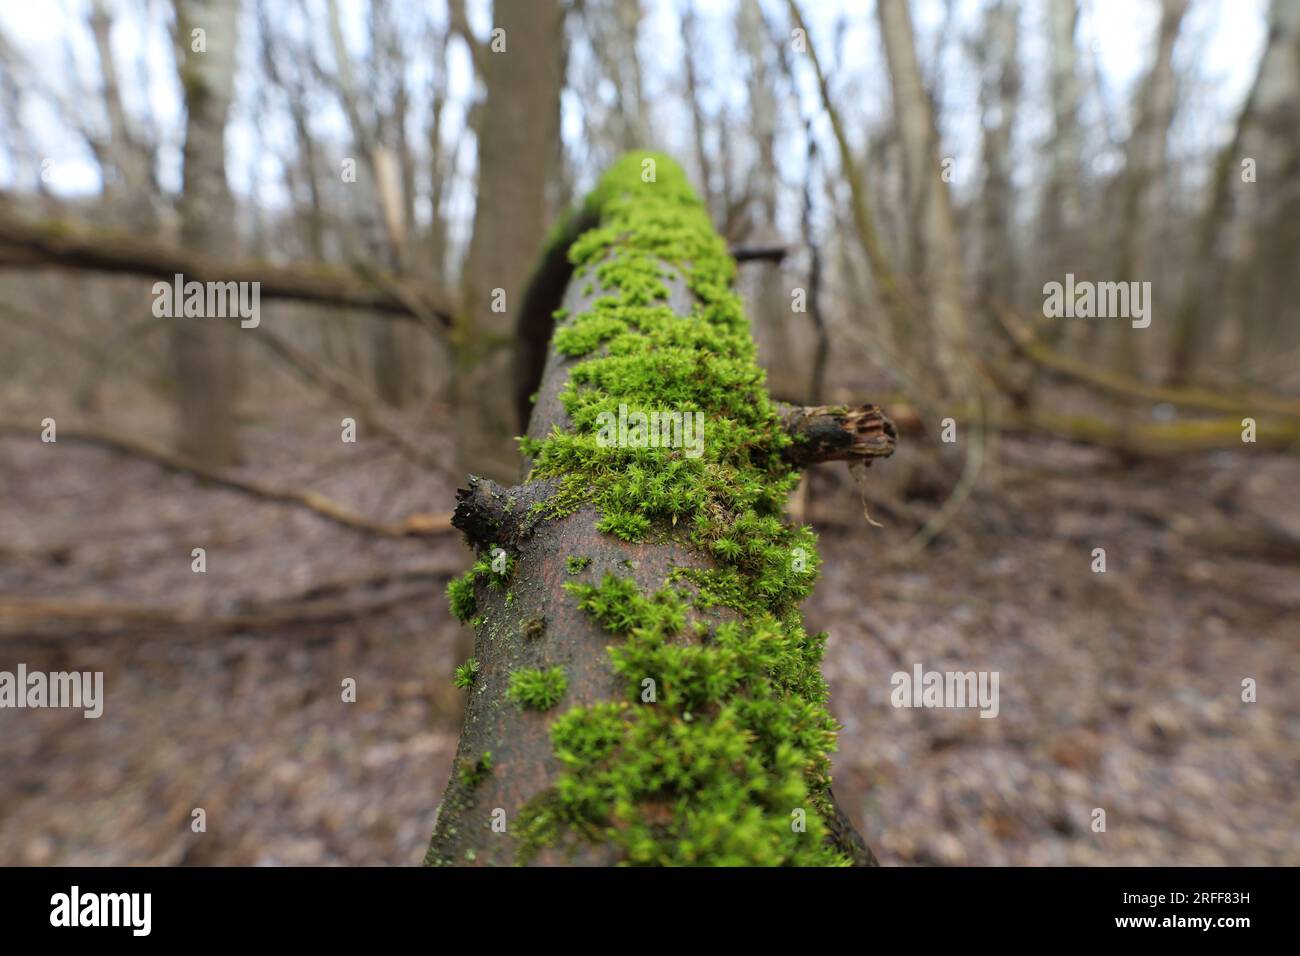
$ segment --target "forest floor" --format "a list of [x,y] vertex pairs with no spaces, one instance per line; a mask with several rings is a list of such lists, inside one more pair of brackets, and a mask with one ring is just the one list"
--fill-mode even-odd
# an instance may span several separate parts
[[[1294,549],[1257,541],[1260,522],[1295,522],[1300,461],[1253,450],[1197,456],[1174,463],[1131,463],[1065,443],[1003,440],[997,490],[972,499],[946,536],[906,566],[883,559],[912,529],[872,506],[884,529],[869,526],[843,466],[823,466],[812,490],[809,518],[822,534],[823,576],[805,609],[809,627],[831,632],[825,665],[833,712],[843,725],[834,770],[836,796],[885,864],[1300,864],[1300,569]],[[0,710],[0,864],[416,864],[423,854],[454,753],[464,696],[449,683],[454,665],[469,654],[469,636],[449,615],[442,593],[448,575],[468,565],[469,553],[454,532],[429,540],[368,539],[293,507],[262,502],[96,448],[5,437],[0,443],[0,599],[41,599],[89,608],[87,623],[38,626],[0,617],[0,670],[104,670],[107,703],[97,721],[70,710]],[[339,442],[338,417],[302,406],[245,425],[247,476],[315,490],[376,519],[449,510],[459,475],[422,471],[390,450]],[[999,716],[982,720],[974,710],[897,709],[890,704],[892,673],[923,669],[999,672]],[[177,624],[113,626],[92,603],[123,602],[189,615]],[[424,410],[421,443],[450,464],[445,409]],[[183,621],[279,610],[281,620],[224,631]],[[137,434],[166,434],[166,420],[131,420]],[[895,462],[883,462],[867,476],[885,486]],[[1243,703],[1241,681],[1255,679],[1259,701]],[[206,548],[206,573],[191,570],[194,547]],[[1107,573],[1091,571],[1096,547],[1106,548]],[[341,701],[344,679],[356,679],[356,703]],[[190,828],[197,808],[205,812],[206,833]],[[1105,832],[1093,830],[1096,809],[1105,810]]]

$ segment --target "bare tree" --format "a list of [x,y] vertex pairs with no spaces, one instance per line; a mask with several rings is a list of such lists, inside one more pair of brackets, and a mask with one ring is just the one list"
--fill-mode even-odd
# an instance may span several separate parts
[[[1123,282],[1138,281],[1151,275],[1154,268],[1153,244],[1158,224],[1168,219],[1165,177],[1169,130],[1175,106],[1175,76],[1173,68],[1173,52],[1188,5],[1188,0],[1162,0],[1154,60],[1138,90],[1133,131],[1127,144],[1125,168],[1120,183],[1120,206],[1114,256],[1116,276]],[[1140,366],[1142,351],[1132,339],[1130,328],[1116,324],[1111,340],[1111,363],[1128,374],[1135,375]]]
[[[1195,241],[1184,276],[1184,286],[1171,336],[1167,380],[1170,385],[1185,385],[1190,380],[1208,338],[1207,317],[1215,310],[1232,320],[1221,323],[1220,341],[1230,343],[1238,356],[1244,354],[1250,333],[1245,304],[1238,294],[1242,288],[1240,277],[1248,269],[1254,231],[1232,222],[1234,207],[1239,219],[1258,218],[1264,207],[1252,193],[1262,174],[1265,182],[1287,182],[1287,164],[1296,162],[1297,151],[1294,146],[1296,110],[1300,108],[1300,71],[1289,71],[1286,62],[1300,57],[1300,40],[1300,14],[1293,5],[1277,0],[1270,7],[1268,35],[1251,87],[1238,114],[1231,139],[1218,152],[1212,170],[1207,201],[1197,223]],[[1280,205],[1266,204],[1281,213],[1287,208],[1289,186],[1283,188]],[[1286,282],[1285,270],[1272,273],[1280,286]],[[1230,281],[1221,281],[1226,271]]]
[[911,265],[918,287],[925,290],[931,325],[931,343],[951,393],[966,399],[978,389],[968,361],[973,347],[967,320],[961,255],[952,200],[939,151],[938,132],[932,102],[922,81],[910,11],[906,4],[885,2],[877,4],[878,18],[890,74],[895,120],[899,132],[904,164],[905,201],[918,238],[912,245],[919,250],[919,260]]
[[982,152],[984,175],[979,204],[979,297],[987,310],[992,302],[1005,302],[1010,299],[1015,285],[1015,245],[1011,226],[1014,215],[1013,166],[1011,147],[1021,89],[1018,55],[1018,32],[1019,4],[1011,0],[1000,0],[986,9],[984,25],[976,52],[984,71],[981,87],[981,109],[983,117]]
[[[777,227],[777,196],[780,179],[776,163],[778,127],[777,75],[769,63],[770,40],[758,0],[742,0],[737,9],[735,29],[747,67],[749,102],[749,134],[754,144],[754,159],[747,179],[751,213],[749,240],[759,244],[776,242],[779,238]],[[811,400],[805,393],[807,377],[799,361],[791,326],[795,313],[781,272],[776,264],[762,263],[752,267],[758,274],[747,278],[755,291],[751,299],[755,334],[760,346],[760,355],[774,393],[792,399]]]
[[1050,166],[1041,214],[1043,236],[1051,241],[1072,233],[1081,218],[1082,151],[1080,119],[1081,96],[1078,57],[1075,38],[1079,15],[1078,0],[1048,0],[1047,4],[1051,99],[1053,130],[1049,146]]
[[1266,357],[1268,344],[1286,340],[1294,346],[1300,339],[1294,331],[1300,323],[1300,271],[1293,267],[1300,258],[1300,4],[1274,0],[1269,12],[1269,39],[1261,64],[1252,110],[1243,138],[1234,187],[1239,198],[1239,214],[1233,228],[1227,329],[1239,328],[1236,349],[1240,374],[1248,380],[1259,377],[1252,366]]
[[[377,255],[396,276],[404,273],[413,181],[412,163],[405,139],[406,80],[392,12],[387,0],[372,0],[370,7],[370,79],[365,88],[372,93],[366,110],[354,76],[352,59],[345,42],[337,0],[329,0],[329,32],[336,68],[335,85],[352,133],[353,142],[369,175],[361,192],[361,215],[371,224],[367,254]],[[386,322],[369,325],[373,377],[378,393],[390,405],[402,405],[411,393],[410,373],[400,330]],[[375,100],[384,87],[393,87],[392,102],[384,106]]]
[[456,327],[455,400],[471,414],[457,416],[457,444],[462,470],[478,475],[506,479],[516,477],[519,465],[513,439],[523,424],[517,421],[512,396],[509,345],[529,274],[554,211],[547,199],[560,154],[559,116],[562,79],[563,10],[557,0],[496,0],[492,38],[486,45],[461,28],[481,69],[487,96],[477,114],[478,186],[473,236],[466,266],[463,300]]
[[[186,130],[183,157],[183,192],[180,200],[182,245],[205,255],[228,257],[236,246],[233,205],[225,172],[225,130],[231,102],[236,58],[238,0],[175,0],[178,59],[186,110]],[[178,447],[181,452],[210,466],[231,465],[238,456],[234,412],[236,389],[236,340],[226,323],[203,319],[175,321],[170,340],[178,385],[179,413]]]

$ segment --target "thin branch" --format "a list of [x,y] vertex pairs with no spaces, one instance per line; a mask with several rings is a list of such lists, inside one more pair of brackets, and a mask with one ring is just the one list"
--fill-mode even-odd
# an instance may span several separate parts
[[[208,483],[266,501],[299,507],[350,530],[381,538],[435,537],[447,533],[451,527],[450,514],[415,513],[395,523],[372,521],[317,493],[293,488],[280,488],[250,479],[238,478],[221,472],[186,457],[168,452],[133,438],[102,431],[72,428],[58,425],[57,439],[97,446],[151,462],[168,471],[190,474]],[[35,437],[38,433],[31,423],[0,418],[0,434],[22,437]]]
[[[890,560],[901,564],[911,561],[936,540],[951,523],[974,492],[985,464],[989,436],[982,424],[973,428],[964,462],[962,475],[954,489],[939,509],[915,535],[888,556]],[[982,423],[985,417],[981,414],[975,420]]]
[[730,247],[729,254],[738,263],[758,261],[776,263],[782,262],[788,254],[788,248],[784,245],[739,245]]
[[465,43],[471,58],[476,74],[481,78],[485,77],[487,72],[487,58],[490,54],[487,48],[473,33],[468,20],[464,0],[448,0],[449,31],[457,35]]
[[829,119],[837,145],[844,176],[849,183],[853,220],[877,290],[890,317],[897,347],[901,347],[911,330],[911,310],[896,273],[879,236],[860,166],[854,158],[842,117],[831,96],[829,84],[796,0],[787,0],[790,16],[795,25],[802,30],[808,56],[814,68],[823,105]]
[[255,339],[280,358],[304,380],[320,389],[341,403],[355,408],[358,416],[373,430],[395,446],[404,458],[431,471],[442,471],[442,465],[437,458],[421,449],[403,435],[400,430],[389,424],[375,407],[373,402],[346,378],[339,376],[282,337],[270,331],[264,323]]

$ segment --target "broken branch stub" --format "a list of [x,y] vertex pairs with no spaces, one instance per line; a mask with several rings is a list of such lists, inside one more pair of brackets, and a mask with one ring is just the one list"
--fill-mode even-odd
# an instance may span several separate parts
[[781,408],[783,425],[793,440],[784,453],[787,460],[797,467],[804,468],[817,463],[831,461],[861,461],[869,465],[873,459],[891,456],[896,446],[897,432],[893,423],[876,404],[865,404],[856,407],[834,406],[801,407],[785,406]]

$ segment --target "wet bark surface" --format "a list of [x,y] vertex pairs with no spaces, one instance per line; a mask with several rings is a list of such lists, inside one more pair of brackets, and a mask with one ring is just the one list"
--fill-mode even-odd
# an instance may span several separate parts
[[[605,648],[610,638],[562,588],[570,580],[594,583],[608,573],[632,577],[643,590],[658,590],[674,567],[700,565],[682,542],[669,539],[632,545],[596,531],[597,511],[586,507],[564,518],[548,521],[533,533],[502,537],[517,561],[508,590],[480,584],[477,603],[483,620],[475,636],[475,655],[481,666],[470,693],[455,766],[440,810],[428,862],[442,864],[507,864],[516,862],[517,843],[508,829],[526,803],[546,789],[560,770],[548,736],[551,721],[569,707],[620,698],[624,690],[612,673]],[[510,673],[519,668],[544,668],[562,665],[570,681],[559,705],[542,713],[518,708],[505,697]],[[564,850],[545,850],[536,857],[538,864],[568,861],[597,864],[616,863],[612,850],[584,844]],[[462,778],[458,769],[472,766],[487,752],[491,752],[491,770],[477,783]],[[507,830],[503,834],[492,830],[493,812],[504,809]],[[567,560],[571,556],[591,560],[581,572],[570,575]],[[519,490],[520,500],[528,500],[527,486]]]

